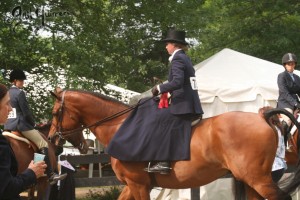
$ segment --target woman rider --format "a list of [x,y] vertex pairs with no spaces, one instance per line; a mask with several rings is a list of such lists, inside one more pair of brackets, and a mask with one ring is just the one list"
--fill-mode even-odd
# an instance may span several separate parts
[[24,81],[26,77],[25,73],[22,70],[16,69],[10,73],[9,81],[13,84],[12,85],[9,90],[9,92],[12,109],[7,121],[4,125],[4,129],[10,131],[21,131],[22,135],[34,143],[38,148],[40,152],[45,155],[45,161],[47,165],[46,171],[49,181],[51,185],[55,184],[59,180],[63,180],[67,174],[58,175],[52,169],[48,153],[48,144],[47,142],[36,129],[34,129],[35,124],[33,116],[30,110],[29,105],[27,101],[25,93],[22,89],[24,86]]

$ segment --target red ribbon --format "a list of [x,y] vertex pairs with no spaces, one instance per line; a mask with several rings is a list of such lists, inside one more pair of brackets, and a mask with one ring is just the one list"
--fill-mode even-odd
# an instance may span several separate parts
[[168,93],[163,93],[160,98],[160,102],[159,103],[158,108],[168,108],[169,103],[168,102]]

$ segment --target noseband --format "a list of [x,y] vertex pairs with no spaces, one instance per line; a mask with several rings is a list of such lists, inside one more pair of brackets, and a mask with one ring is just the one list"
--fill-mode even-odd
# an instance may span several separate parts
[[[65,95],[66,91],[63,91],[62,98],[58,112],[58,122],[56,126],[56,131],[52,137],[49,139],[51,139],[57,136],[59,138],[58,141],[58,146],[62,146],[65,144],[66,140],[66,138],[76,133],[76,131],[81,130],[85,129],[84,128],[74,129],[76,130],[69,131],[67,132],[71,132],[67,135],[63,136],[63,130],[62,126],[63,118],[63,113],[65,109],[69,114],[70,119],[75,120],[65,108],[64,105]],[[81,142],[80,143],[78,146],[74,146],[79,149],[83,149],[85,143]]]
[[[51,139],[56,136],[60,138],[59,139],[58,143],[60,144],[60,143],[64,144],[67,138],[74,134],[85,129],[98,126],[106,122],[125,114],[131,111],[137,107],[141,105],[154,98],[156,97],[152,97],[148,99],[141,103],[140,102],[123,110],[105,118],[98,121],[90,125],[86,126],[83,123],[77,122],[82,125],[80,128],[72,129],[74,130],[63,131],[62,123],[63,121],[63,113],[64,111],[68,113],[70,118],[75,121],[76,121],[64,106],[65,102],[65,95],[66,91],[67,90],[63,91],[62,98],[60,104],[60,106],[58,112],[58,122],[56,126],[56,130],[57,130],[53,136],[52,135]],[[79,147],[76,148],[83,148],[84,144],[80,143]]]

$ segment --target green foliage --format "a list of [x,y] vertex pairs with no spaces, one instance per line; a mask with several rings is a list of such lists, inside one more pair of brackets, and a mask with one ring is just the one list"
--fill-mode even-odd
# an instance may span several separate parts
[[118,195],[119,196],[121,192],[120,189],[116,188],[117,187],[113,187],[111,188],[109,189],[111,190],[107,190],[102,192],[94,192],[93,190],[89,190],[89,194],[88,192],[87,197],[80,199],[81,200],[114,200],[118,199]]
[[206,13],[198,39],[202,43],[193,51],[204,58],[210,56],[224,48],[229,48],[254,56],[274,62],[279,63],[283,54],[290,52],[298,53],[300,49],[299,46],[300,38],[296,36],[300,25],[300,20],[299,11],[300,3],[296,0],[266,0],[256,1],[246,0],[236,1],[230,0],[226,1],[220,0],[208,0],[201,9],[201,13]]
[[[52,100],[49,96],[49,91],[56,87],[92,90],[100,90],[108,83],[139,92],[143,92],[154,85],[153,76],[166,80],[168,71],[168,56],[164,44],[159,42],[170,27],[186,30],[188,39],[192,42],[192,47],[188,53],[195,65],[226,47],[257,57],[278,63],[285,52],[293,52],[298,54],[300,50],[298,32],[300,25],[299,0],[263,0],[259,1],[247,0],[170,0],[166,1],[154,0],[97,0],[77,0],[51,1],[31,0],[30,2],[17,0],[1,0],[0,5],[0,39],[0,69],[4,70],[4,77],[11,69],[20,68],[34,75],[34,81],[29,83],[27,89],[31,105],[38,120],[50,118]],[[22,10],[22,14],[17,12],[12,16],[13,12]]]

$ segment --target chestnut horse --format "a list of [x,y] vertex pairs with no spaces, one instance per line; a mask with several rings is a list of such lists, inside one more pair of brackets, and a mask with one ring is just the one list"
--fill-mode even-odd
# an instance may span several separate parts
[[[291,130],[291,136],[288,140],[288,145],[289,143],[290,147],[289,151],[286,151],[286,155],[285,159],[288,165],[291,166],[295,166],[298,164],[299,160],[300,142],[299,134],[299,130],[294,124]],[[297,115],[298,119],[299,117],[299,112]]]
[[[87,142],[84,137],[82,133],[79,129],[69,141],[73,146],[79,150],[80,154],[87,154],[90,145]],[[36,129],[40,131],[44,136],[48,137],[49,132],[51,125],[51,123],[50,122],[36,127]],[[63,145],[64,145],[66,141],[65,140],[61,140],[60,144],[54,146],[55,148],[55,155],[57,156],[63,152]]]
[[[209,183],[228,174],[232,174],[237,179],[243,182],[246,186],[246,192],[248,200],[256,200],[261,199],[276,200],[291,199],[290,194],[300,183],[300,177],[295,177],[289,185],[281,190],[272,180],[271,174],[271,170],[277,147],[277,134],[271,127],[268,121],[271,116],[275,114],[283,113],[289,116],[295,124],[299,125],[293,116],[284,110],[275,109],[265,113],[264,119],[258,113],[236,112],[230,112],[202,120],[192,128],[192,132],[190,146],[190,160],[171,162],[172,171],[169,175],[151,174],[144,171],[148,164],[147,162],[125,162],[111,157],[112,167],[117,177],[125,186],[118,200],[150,200],[150,192],[153,187],[173,188],[173,189],[198,187]],[[59,142],[59,138],[68,139],[74,136],[74,132],[82,128],[89,128],[99,141],[106,147],[112,138],[129,114],[131,107],[120,102],[96,93],[72,90],[63,90],[65,91],[52,93],[56,99],[52,113],[53,117],[52,124],[49,135],[54,142]]]
[[[33,159],[35,150],[32,145],[20,140],[11,137],[6,135],[4,135],[9,142],[13,150],[18,163],[18,173],[22,173],[24,170],[28,168],[29,164]],[[47,175],[38,179],[37,184],[37,199],[46,200],[48,200],[50,195],[51,187],[48,181]],[[57,168],[57,164],[54,152],[54,148],[52,143],[48,142],[49,148],[49,157],[51,160],[53,170]],[[33,187],[28,195],[30,200],[34,198],[34,190],[35,188]],[[41,135],[45,138],[46,138],[43,134]]]
[[[292,135],[291,133],[291,137],[288,138],[288,145],[290,146],[289,150],[285,152],[285,159],[287,163],[288,166],[290,166],[294,167],[298,164],[300,147],[300,142],[299,133],[297,128],[296,125],[293,125],[291,129]],[[280,116],[275,115],[270,118],[272,124],[273,124],[280,128],[282,132],[283,132],[280,120]],[[261,116],[261,117],[265,117],[263,113],[274,108],[269,106],[266,107],[260,108],[258,112]],[[296,118],[299,118],[299,111],[294,112],[294,116],[296,116]]]

